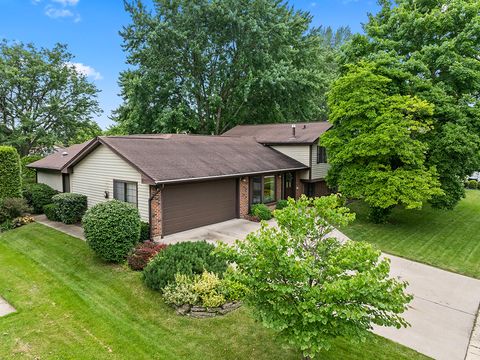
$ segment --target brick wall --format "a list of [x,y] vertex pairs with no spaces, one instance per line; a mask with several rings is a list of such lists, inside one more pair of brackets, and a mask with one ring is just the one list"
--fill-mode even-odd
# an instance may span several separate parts
[[239,181],[239,214],[240,218],[244,218],[248,215],[249,211],[249,181],[250,181],[249,177],[242,177]]
[[152,239],[156,237],[161,236],[162,232],[162,224],[161,201],[161,191],[152,185],[150,188],[150,197],[153,197],[151,201],[151,210],[150,208],[151,214],[151,233]]
[[300,179],[301,171],[297,171],[295,175],[295,198],[298,199],[303,193],[304,195],[304,185],[301,181]]

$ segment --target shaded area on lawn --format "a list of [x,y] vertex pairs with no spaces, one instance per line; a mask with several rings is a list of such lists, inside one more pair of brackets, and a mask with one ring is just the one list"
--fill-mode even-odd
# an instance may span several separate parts
[[[10,232],[0,235],[0,293],[17,308],[18,313],[0,319],[0,354],[2,359],[34,358],[162,359],[300,359],[300,354],[282,345],[271,332],[251,320],[246,309],[241,309],[224,317],[205,320],[192,319],[178,316],[162,302],[159,294],[147,289],[140,280],[140,274],[129,270],[126,266],[107,265],[97,260],[84,242],[39,224],[31,224]],[[340,338],[331,351],[322,355],[321,359],[423,359],[424,357],[409,349],[377,336],[369,335],[365,344],[353,345]]]
[[361,202],[354,202],[350,207],[357,215],[357,219],[353,224],[341,230],[352,239],[367,241],[374,244],[387,253],[400,256],[480,279],[480,191],[474,190],[467,190],[467,197],[460,202],[453,211],[432,209],[428,204],[421,210],[408,210],[395,208],[388,224],[373,224],[367,220],[368,210],[367,206]]

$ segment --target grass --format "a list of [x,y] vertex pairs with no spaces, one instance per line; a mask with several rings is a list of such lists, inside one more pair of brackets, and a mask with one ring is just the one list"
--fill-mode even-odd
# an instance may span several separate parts
[[383,251],[396,255],[476,278],[480,278],[480,190],[467,190],[467,195],[453,211],[443,210],[436,210],[428,206],[421,210],[413,210],[395,209],[388,224],[373,224],[367,221],[367,215],[368,209],[364,203],[356,202],[351,205],[351,209],[357,213],[357,220],[350,226],[341,230],[353,240],[363,240],[374,244]]
[[[301,359],[299,353],[281,344],[274,334],[252,320],[245,308],[219,318],[199,320],[178,316],[161,301],[159,294],[145,288],[138,273],[131,271],[125,266],[107,265],[95,258],[85,243],[39,224],[31,224],[0,235],[0,294],[16,308],[19,312],[0,318],[0,359],[7,359],[236,359]],[[322,354],[321,359],[425,359],[422,355],[400,345],[375,335],[369,335],[365,344],[353,345],[340,338],[331,350]]]

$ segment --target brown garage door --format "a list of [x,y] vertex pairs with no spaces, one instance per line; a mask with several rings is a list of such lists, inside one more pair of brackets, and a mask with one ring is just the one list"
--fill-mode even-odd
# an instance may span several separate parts
[[170,185],[165,186],[162,196],[163,228],[163,234],[166,235],[206,225],[228,220],[236,217],[237,196],[236,183],[236,179],[225,179],[222,180]]

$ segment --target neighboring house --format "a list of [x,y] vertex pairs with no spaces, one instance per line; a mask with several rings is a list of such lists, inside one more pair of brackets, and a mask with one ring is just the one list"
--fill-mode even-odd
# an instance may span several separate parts
[[480,172],[475,172],[471,175],[470,175],[468,179],[471,180],[475,180],[480,181]]
[[114,198],[134,204],[138,209],[143,220],[150,222],[153,238],[235,218],[242,218],[247,215],[252,204],[265,203],[273,207],[278,200],[300,196],[303,192],[313,196],[327,193],[324,178],[327,168],[324,150],[317,150],[318,137],[331,126],[325,122],[317,123],[297,124],[295,137],[290,125],[259,125],[258,130],[270,127],[273,138],[269,142],[265,132],[265,136],[235,135],[236,130],[247,131],[247,126],[239,126],[221,136],[209,136],[172,134],[116,136],[98,137],[86,143],[73,146],[29,165],[37,170],[38,182],[47,183],[58,190],[79,193],[87,195],[89,207],[106,200]]

